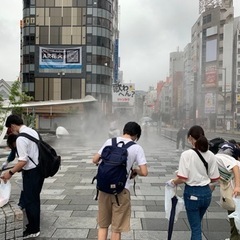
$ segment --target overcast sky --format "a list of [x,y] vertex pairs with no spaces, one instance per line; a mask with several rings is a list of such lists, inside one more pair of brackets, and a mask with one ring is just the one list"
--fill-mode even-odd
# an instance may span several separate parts
[[[169,74],[169,54],[174,51],[181,50],[191,41],[191,28],[199,16],[199,0],[119,0],[120,10],[120,52],[121,62],[120,67],[123,71],[124,83],[135,83],[137,90],[148,90],[149,85],[156,87],[157,82],[166,78]],[[18,77],[20,69],[20,62],[19,58],[20,50],[20,35],[19,21],[22,17],[22,0],[2,0],[0,10],[0,78],[9,81],[14,81]],[[240,0],[234,0],[235,13],[235,17],[240,15]]]

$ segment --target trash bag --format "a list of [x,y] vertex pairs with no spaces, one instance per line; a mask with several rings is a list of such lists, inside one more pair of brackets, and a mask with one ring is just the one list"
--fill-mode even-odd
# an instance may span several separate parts
[[233,200],[235,204],[235,211],[227,216],[230,218],[234,218],[235,225],[237,229],[239,234],[240,234],[240,198],[236,197],[233,197]]
[[8,203],[10,198],[11,190],[11,185],[10,181],[6,181],[8,182],[6,183],[5,184],[3,180],[1,180],[0,189],[0,207],[2,207]]
[[176,188],[168,187],[170,186],[165,186],[165,216],[169,221],[172,208],[172,199],[175,195],[177,197],[178,201],[177,201],[175,214],[174,221],[175,223],[178,219],[179,213],[184,210],[184,202],[183,198],[176,195]]

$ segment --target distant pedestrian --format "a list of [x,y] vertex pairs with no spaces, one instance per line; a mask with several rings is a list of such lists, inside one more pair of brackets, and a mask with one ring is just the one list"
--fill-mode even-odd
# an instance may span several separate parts
[[183,151],[185,148],[185,144],[187,132],[187,130],[185,126],[183,126],[178,130],[177,134],[176,145],[176,151],[179,151],[179,146],[181,141],[181,146]]
[[[24,205],[28,222],[26,229],[23,233],[23,239],[31,238],[36,237],[40,235],[40,195],[44,180],[39,168],[37,167],[38,163],[38,159],[39,153],[38,147],[36,143],[24,137],[21,136],[16,139],[16,147],[18,155],[18,161],[11,170],[5,172],[1,177],[5,181],[9,180],[16,172],[22,171],[23,185]],[[35,138],[39,139],[39,136],[37,132],[23,124],[23,120],[19,116],[15,115],[9,115],[4,126],[11,128],[12,133],[16,134],[21,133],[27,133]],[[32,160],[31,162],[30,157]]]
[[[125,189],[118,194],[118,201],[121,203],[118,205],[115,195],[99,191],[98,202],[98,223],[99,227],[98,232],[98,240],[107,240],[109,226],[111,225],[111,240],[121,240],[121,232],[125,232],[130,230],[131,204],[130,194],[129,190],[130,186],[130,175],[125,185]],[[136,163],[138,167],[133,169],[131,176],[147,176],[148,173],[147,164],[144,152],[141,146],[137,144],[134,144],[128,148],[127,171],[130,172],[132,166]],[[122,136],[117,138],[117,143],[121,142],[121,140],[125,144],[131,141],[136,141],[140,139],[141,133],[141,129],[140,125],[135,122],[128,122],[124,127]],[[101,154],[105,146],[112,146],[112,139],[108,139],[104,144],[100,150],[94,155],[93,160],[93,164],[98,164],[101,159]]]
[[[201,225],[203,217],[205,213],[211,202],[212,196],[212,191],[209,185],[212,182],[217,182],[220,176],[219,174],[218,167],[215,155],[210,151],[208,149],[208,141],[201,126],[195,125],[190,128],[187,134],[188,141],[194,149],[190,149],[183,152],[181,155],[179,163],[179,167],[176,178],[171,180],[167,182],[168,187],[169,186],[175,187],[176,185],[184,183],[185,185],[183,197],[184,197],[185,206],[188,219],[191,230],[191,240],[202,240],[202,236]],[[203,161],[198,154],[200,154],[205,160]]]

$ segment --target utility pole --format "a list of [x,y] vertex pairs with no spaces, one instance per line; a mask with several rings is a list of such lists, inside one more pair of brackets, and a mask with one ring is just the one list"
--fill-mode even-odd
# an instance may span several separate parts
[[223,71],[224,69],[224,130],[226,130],[226,99],[227,101],[226,96],[226,68],[222,68]]
[[193,87],[193,124],[196,125],[196,118],[197,102],[197,74],[198,73],[194,72],[194,76]]
[[218,69],[222,70],[223,72],[224,70],[224,74],[222,74],[223,78],[222,76],[222,82],[224,79],[223,88],[223,94],[218,93],[223,97],[224,104],[223,102],[223,112],[224,110],[223,117],[223,123],[224,131],[226,131],[226,102],[227,98],[226,83],[227,83],[226,79],[227,81],[226,76],[226,68],[224,67],[219,67]]

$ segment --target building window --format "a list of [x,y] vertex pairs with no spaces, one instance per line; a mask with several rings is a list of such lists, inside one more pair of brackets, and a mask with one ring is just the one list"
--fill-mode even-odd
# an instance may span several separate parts
[[106,0],[98,0],[97,3],[97,7],[100,8],[104,9],[110,12],[112,12],[112,6],[110,2]]
[[87,0],[87,5],[90,6],[93,4],[93,0]]
[[107,19],[99,17],[93,17],[93,26],[98,26],[106,28],[110,30],[111,30],[111,22]]
[[35,18],[30,18],[30,25],[34,25],[35,23]]
[[29,45],[34,45],[35,43],[35,35],[31,35],[27,36],[24,36],[23,39],[23,45],[26,45],[24,46]]
[[30,8],[30,15],[35,15],[35,8]]
[[[99,36],[95,37],[94,35],[93,40],[93,45],[97,44],[95,45],[98,46],[108,48],[110,49],[111,45],[111,40],[107,38]],[[94,41],[95,40],[97,41]]]
[[31,0],[31,6],[35,6],[35,0]]
[[92,42],[92,34],[87,34],[87,44],[90,44],[91,46]]
[[91,78],[92,74],[91,73],[87,73],[86,76],[86,81],[87,83],[91,83]]
[[91,53],[87,53],[87,63],[92,63],[92,54]]
[[211,22],[211,14],[209,14],[205,16],[203,18],[203,25]]
[[24,66],[26,64],[34,64],[34,53],[29,53],[31,54],[23,55],[23,62]]
[[24,0],[23,3],[23,8],[29,8],[30,6],[30,0]]
[[92,25],[92,17],[87,17],[87,25]]

